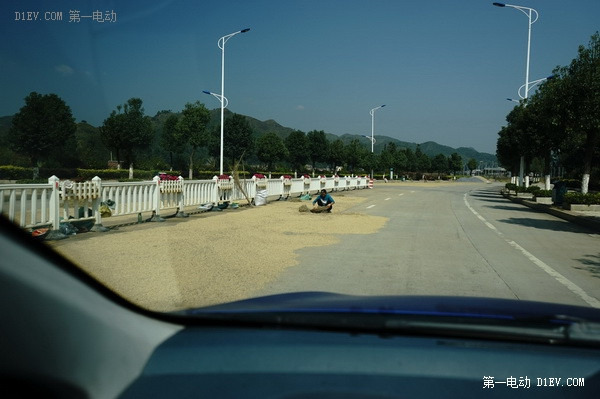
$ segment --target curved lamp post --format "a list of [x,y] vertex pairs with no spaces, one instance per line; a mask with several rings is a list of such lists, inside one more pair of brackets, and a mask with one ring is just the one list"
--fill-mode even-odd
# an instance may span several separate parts
[[[530,82],[529,89],[530,90],[534,88],[537,85],[547,80],[553,79],[556,75],[550,75],[550,76]],[[526,85],[521,85],[518,90],[518,94],[521,99],[527,99],[528,97],[527,93],[526,92],[524,96],[521,92],[525,86]],[[517,102],[515,103],[520,103],[520,101],[512,98],[507,98],[508,101]]]
[[361,135],[361,136],[366,138],[370,140],[372,143],[373,146],[376,141],[372,136],[365,135]]
[[528,92],[536,86],[543,82],[547,80],[553,79],[555,77],[554,75],[550,75],[550,76],[530,82],[529,83],[527,90],[528,91],[523,94],[521,94],[521,92],[526,85],[525,84],[519,87],[518,92],[520,98],[523,99],[527,99],[528,97]]
[[378,107],[376,107],[370,110],[370,113],[372,121],[371,138],[372,143],[372,147],[371,151],[373,154],[374,149],[374,145],[375,141],[374,136],[374,114],[376,110],[382,108],[386,106],[385,104]]
[[228,102],[227,98],[219,94],[208,91],[203,91],[203,93],[208,94],[213,96],[222,103],[223,103],[224,100],[223,108],[226,108],[228,104]]
[[219,94],[204,90],[203,89],[203,93],[214,96],[221,104],[221,119],[220,150],[220,170],[219,175],[223,175],[223,154],[224,136],[223,121],[224,109],[228,106],[228,102],[227,98]]
[[[499,7],[508,7],[516,9],[520,11],[525,14],[528,18],[528,34],[527,51],[526,66],[525,83],[523,86],[525,89],[525,97],[521,97],[526,100],[530,88],[529,77],[530,54],[531,32],[531,28],[532,24],[536,22],[539,16],[537,11],[533,8],[521,6],[502,3],[494,2],[493,5]],[[523,185],[524,165],[524,156],[521,156],[520,160],[519,181],[519,185]]]
[[220,139],[220,175],[224,174],[223,173],[223,158],[224,136],[224,110],[227,105],[227,100],[224,95],[224,74],[225,52],[225,43],[232,37],[238,34],[247,32],[251,29],[247,28],[242,30],[226,35],[222,37],[218,40],[218,47],[222,50],[221,87],[221,94],[219,95],[209,92],[204,91],[204,93],[210,94],[216,97],[221,103],[221,116]]
[[[374,134],[374,117],[375,111],[386,106],[385,104],[374,108],[370,110],[371,119],[372,119],[371,140],[371,145],[372,143],[371,149],[371,153],[375,152],[374,151],[374,144],[376,140],[375,141]],[[373,170],[372,168],[371,175],[371,180],[373,177]]]

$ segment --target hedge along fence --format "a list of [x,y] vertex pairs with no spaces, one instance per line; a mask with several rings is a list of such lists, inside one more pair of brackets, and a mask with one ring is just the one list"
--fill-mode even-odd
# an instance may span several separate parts
[[535,192],[534,194],[536,198],[551,197],[552,197],[552,190],[545,190],[541,189],[536,191]]
[[[114,180],[129,179],[129,169],[103,169],[99,170],[91,169],[77,169],[77,178],[84,180],[90,180],[97,176],[103,179],[110,179]],[[135,169],[134,171],[134,177],[135,175]]]
[[38,178],[45,180],[51,176],[56,175],[73,177],[77,176],[77,169],[71,168],[46,168],[42,167],[38,168],[13,166],[11,165],[0,165],[0,179],[5,180],[32,180],[36,174]]
[[507,183],[506,182],[505,187],[509,192],[511,191],[515,192],[515,194],[519,192],[520,191],[524,191],[524,188],[522,188],[516,184],[514,183]]
[[584,194],[577,192],[567,192],[564,196],[564,203],[569,205],[573,204],[592,205],[600,205],[600,193],[590,193]]
[[[46,180],[51,176],[60,176],[64,179],[69,179],[77,181],[91,180],[96,176],[106,180],[125,180],[129,179],[130,169],[86,169],[78,168],[74,169],[70,168],[38,168],[39,179]],[[0,179],[5,180],[30,180],[34,175],[34,168],[4,165],[6,166],[0,166]],[[133,176],[137,179],[150,180],[161,172],[157,170],[148,171],[146,170],[139,170],[133,169]],[[168,174],[180,175],[179,171],[173,171]],[[216,173],[212,172],[211,177]]]
[[5,180],[17,180],[32,179],[33,175],[33,168],[29,168],[14,166],[0,165],[0,179]]
[[[534,194],[535,196],[551,196],[551,190],[542,190],[538,185],[532,185],[527,188],[519,186],[514,183],[505,183],[505,187],[509,192],[512,191],[516,193],[522,192]],[[550,195],[545,194],[550,193]]]
[[[130,173],[130,169],[94,169],[72,168],[38,168],[38,179],[44,181],[54,175],[65,179],[69,179],[75,181],[81,181],[90,180],[97,176],[105,180],[110,180],[125,181],[129,179]],[[0,167],[0,180],[31,180],[34,175],[34,168],[5,165]],[[145,170],[133,169],[133,179],[142,180],[150,180],[162,172],[177,176],[187,176],[187,171]],[[194,171],[194,179],[211,179],[219,172],[213,171]],[[240,178],[249,178],[253,175],[249,172],[239,171]]]

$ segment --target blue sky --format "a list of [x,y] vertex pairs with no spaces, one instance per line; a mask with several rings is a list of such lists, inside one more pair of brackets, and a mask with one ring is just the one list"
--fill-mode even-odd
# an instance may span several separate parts
[[[201,101],[210,109],[221,107],[217,99],[202,93],[203,89],[221,93],[221,51],[216,44],[220,37],[247,27],[251,31],[231,38],[225,46],[225,92],[230,110],[262,120],[273,119],[283,125],[304,131],[319,130],[335,134],[371,134],[371,108],[387,104],[375,113],[375,133],[413,142],[433,141],[454,147],[472,147],[479,151],[495,153],[497,134],[513,104],[506,97],[518,98],[517,90],[525,81],[528,18],[516,9],[495,7],[487,0],[426,1],[384,0],[252,0],[103,1],[60,0],[56,1],[4,1],[0,6],[0,88],[0,116],[17,113],[30,91],[58,94],[71,108],[75,118],[99,126],[115,107],[133,97],[141,97],[148,116],[165,109],[179,112],[187,102]],[[587,45],[592,34],[600,28],[600,0],[521,0],[509,3],[537,9],[540,18],[532,27],[530,81],[548,76],[556,65],[567,65],[576,56],[578,45]],[[95,11],[115,13],[116,22],[100,22],[88,17]],[[63,21],[47,21],[52,12],[62,12]],[[70,11],[79,11],[80,22],[70,22]],[[28,12],[38,12],[36,21],[27,21]]]

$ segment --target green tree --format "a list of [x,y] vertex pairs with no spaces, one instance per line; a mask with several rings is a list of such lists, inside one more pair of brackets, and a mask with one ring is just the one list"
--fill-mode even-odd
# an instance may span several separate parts
[[568,126],[565,109],[565,102],[561,99],[564,88],[564,79],[559,77],[564,73],[564,68],[558,68],[553,71],[554,78],[547,80],[533,96],[528,99],[527,112],[532,113],[531,122],[535,128],[535,133],[532,156],[540,158],[543,162],[543,168],[542,172],[545,176],[545,188],[550,190],[550,182],[551,164],[556,154],[560,153],[566,141],[570,141],[567,137]]
[[536,157],[543,160],[546,185],[549,186],[551,161],[560,159],[570,175],[578,174],[582,176],[581,191],[587,192],[594,165],[600,164],[600,96],[596,93],[600,93],[600,36],[597,31],[591,38],[588,46],[579,46],[577,57],[566,67],[557,67],[554,71],[554,78],[550,79],[540,86],[538,92],[510,112],[507,117],[508,124],[500,130],[497,146],[497,156],[502,165],[514,171],[515,154],[524,155],[529,162]]
[[406,170],[412,172],[416,171],[416,158],[415,153],[409,148],[405,148],[404,152],[406,159]]
[[286,158],[287,156],[287,150],[282,139],[275,133],[271,132],[267,132],[258,138],[256,144],[256,150],[258,159],[263,163],[267,165],[267,170],[271,171],[274,164]]
[[179,117],[174,114],[170,114],[162,125],[162,133],[160,137],[160,144],[163,149],[169,153],[169,164],[172,169],[174,165],[173,154],[183,152],[186,142],[186,138],[178,127]]
[[473,158],[471,158],[467,163],[467,167],[469,170],[471,172],[476,169],[477,169],[477,161]]
[[117,106],[117,110],[113,110],[110,115],[103,123],[100,129],[103,141],[108,148],[114,150],[119,161],[123,155],[124,159],[126,165],[131,165],[134,161],[136,151],[147,148],[150,146],[153,135],[153,130],[150,118],[144,115],[144,110],[142,106],[142,100],[138,98],[131,98],[125,104]]
[[395,143],[391,142],[392,143],[385,144],[379,156],[379,166],[380,170],[387,171],[391,168],[396,168],[397,164],[397,158],[398,152],[397,147]]
[[350,171],[354,173],[357,173],[359,167],[363,165],[364,160],[370,152],[366,147],[362,145],[358,139],[353,139],[345,148],[345,152],[346,162]]
[[[374,170],[379,162],[379,157],[368,149],[363,155],[360,160],[358,166],[371,174],[372,170],[374,174]],[[374,179],[374,175],[372,176]]]
[[406,151],[405,151],[399,150],[401,151],[397,151],[396,158],[395,156],[394,170],[395,171],[399,172],[407,170],[408,164],[408,160]]
[[600,42],[600,35],[597,31],[591,38],[587,47],[583,46],[579,47],[577,56],[571,63],[567,70],[568,74],[564,77],[566,85],[565,99],[570,106],[569,123],[572,130],[575,135],[575,140],[583,143],[583,172],[581,188],[582,193],[588,193],[590,175],[594,161],[600,154]]
[[313,131],[308,132],[306,136],[308,145],[309,154],[313,171],[315,170],[316,163],[324,163],[328,161],[327,157],[329,152],[329,143],[327,139],[324,131],[313,130]]
[[515,128],[510,125],[506,126],[503,126],[498,134],[499,136],[496,146],[496,156],[500,164],[514,175],[518,174],[520,161],[520,156],[517,150],[519,147],[518,137],[514,132]]
[[246,118],[242,115],[234,113],[231,117],[226,119],[224,125],[224,157],[231,161],[231,166],[244,155],[250,156],[254,148],[254,144],[252,128]]
[[296,171],[303,171],[305,166],[309,159],[309,153],[308,144],[305,133],[296,129],[288,135],[284,141],[286,147],[288,152],[288,160],[292,168]]
[[186,103],[182,112],[182,116],[177,123],[176,134],[181,137],[176,142],[186,142],[190,145],[189,164],[189,179],[193,179],[193,164],[196,151],[200,148],[208,145],[208,140],[206,127],[210,120],[210,113],[201,102],[197,101],[194,103]]
[[450,171],[454,173],[459,172],[463,170],[463,163],[462,158],[458,153],[454,152],[455,153],[452,153],[449,159],[449,167]]
[[335,173],[337,167],[343,168],[345,164],[345,160],[344,145],[343,141],[341,139],[337,139],[330,143],[329,149],[329,153],[328,160],[329,158],[329,163],[332,169]]
[[60,160],[65,146],[75,135],[76,125],[70,109],[62,99],[55,94],[42,95],[32,91],[25,99],[25,104],[13,117],[10,131],[11,141],[11,148],[17,153],[28,157],[32,166],[37,167],[41,162],[51,159]]
[[449,165],[448,158],[442,154],[441,153],[437,155],[431,160],[431,169],[433,172],[442,173],[447,173],[449,169]]
[[76,151],[83,167],[97,169],[105,168],[110,157],[110,152],[103,143],[100,130],[84,121],[78,123],[75,135],[77,144],[77,149]]
[[425,154],[421,151],[420,146],[417,146],[416,150],[415,151],[415,160],[416,162],[415,167],[417,172],[427,172],[430,170],[431,164],[431,159]]

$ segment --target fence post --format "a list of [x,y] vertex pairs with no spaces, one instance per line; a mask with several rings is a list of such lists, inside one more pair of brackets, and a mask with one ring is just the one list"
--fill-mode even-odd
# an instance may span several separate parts
[[178,209],[176,215],[176,217],[182,218],[189,217],[189,215],[184,212],[184,198],[185,184],[183,176],[179,176],[178,179],[180,186],[181,191],[178,194]]
[[60,193],[59,189],[60,185],[60,181],[57,176],[53,175],[48,180],[48,182],[51,186],[51,193],[49,207],[49,221],[51,222],[52,226],[46,238],[50,240],[56,240],[66,238],[66,236],[60,232]]
[[102,202],[102,184],[100,176],[95,176],[92,181],[96,187],[97,195],[94,199],[93,206],[93,211],[95,219],[95,223],[91,230],[97,232],[105,232],[110,230],[102,225],[101,214],[101,210],[100,210]]
[[160,217],[161,197],[161,181],[158,175],[153,178],[153,180],[155,183],[154,190],[155,188],[154,197],[154,209],[152,212],[152,216],[149,221],[162,222],[166,220]]

